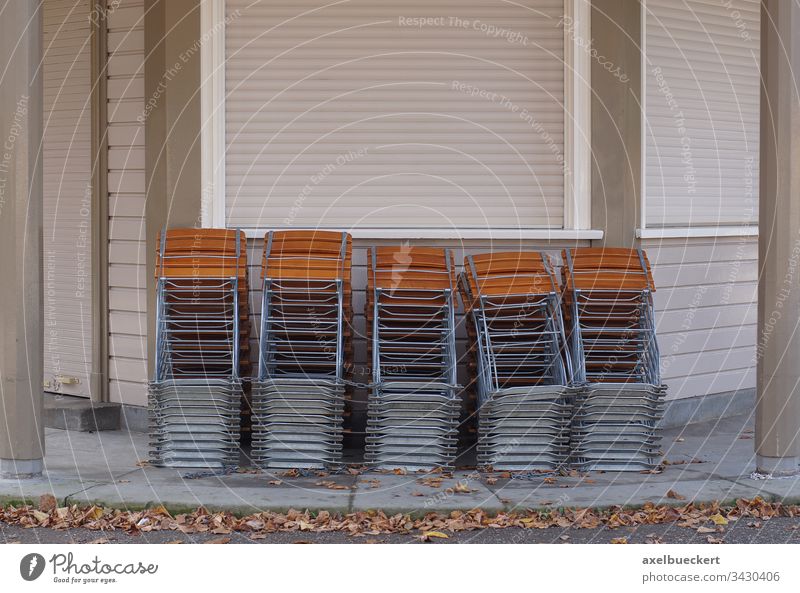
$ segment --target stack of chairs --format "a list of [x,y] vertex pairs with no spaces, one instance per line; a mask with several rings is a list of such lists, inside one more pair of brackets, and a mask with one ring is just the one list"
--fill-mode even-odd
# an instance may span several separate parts
[[470,366],[478,398],[478,463],[496,470],[515,471],[556,470],[567,462],[569,455],[569,431],[574,392],[570,385],[571,375],[570,360],[565,351],[566,341],[558,281],[548,258],[539,252],[497,252],[466,257],[461,278],[461,290],[470,322],[467,326],[473,362]]
[[369,394],[365,461],[383,469],[402,468],[410,471],[452,467],[456,452],[460,402],[456,380],[455,316],[457,279],[452,251],[443,249],[405,245],[383,246],[367,250],[368,275],[365,311],[368,337],[368,351],[372,367],[372,384]]
[[352,298],[351,277],[352,239],[348,233],[310,230],[271,231],[266,235],[262,263],[263,290],[259,344],[259,372],[252,390],[252,459],[258,466],[271,469],[286,468],[314,469],[336,467],[342,460],[342,428],[346,396],[345,371],[352,368],[352,346],[351,342]]
[[581,248],[564,251],[565,312],[570,330],[570,349],[576,381],[584,386],[579,396],[573,421],[571,443],[574,463],[584,469],[620,471],[652,469],[660,462],[658,424],[663,414],[666,387],[661,384],[653,308],[654,285],[650,265],[645,253],[639,249]]
[[248,345],[249,336],[248,285],[245,236],[241,231],[212,229],[170,229],[160,233],[156,267],[157,292],[155,372],[148,390],[151,435],[151,455],[154,465],[185,468],[226,469],[238,464],[240,412],[242,397],[241,377],[249,374]]

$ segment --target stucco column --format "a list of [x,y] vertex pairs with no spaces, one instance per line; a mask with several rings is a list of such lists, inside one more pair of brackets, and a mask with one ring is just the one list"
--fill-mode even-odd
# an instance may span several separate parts
[[593,55],[591,72],[592,88],[591,122],[592,170],[591,190],[592,202],[592,228],[604,230],[604,238],[597,244],[615,247],[633,247],[637,245],[636,230],[639,225],[641,192],[641,88],[642,84],[641,59],[641,6],[637,0],[592,0],[591,31]]
[[0,59],[6,71],[0,73],[0,423],[0,477],[25,477],[42,474],[44,450],[42,370],[43,362],[42,307],[42,206],[43,202],[42,161],[43,92],[41,76],[42,42],[41,13],[37,1],[6,2],[0,20]]
[[201,46],[204,40],[201,29],[200,0],[167,1],[163,0],[147,0],[145,4],[145,111],[146,115],[145,128],[147,198],[145,207],[148,308],[148,368],[152,370],[155,348],[155,314],[156,284],[154,278],[158,232],[165,227],[199,227],[201,211],[201,117],[200,66]]
[[759,218],[758,355],[756,425],[755,442],[759,472],[775,474],[797,474],[800,458],[800,96],[797,91],[800,78],[800,6],[797,2],[782,0],[762,0],[761,25],[761,114]]

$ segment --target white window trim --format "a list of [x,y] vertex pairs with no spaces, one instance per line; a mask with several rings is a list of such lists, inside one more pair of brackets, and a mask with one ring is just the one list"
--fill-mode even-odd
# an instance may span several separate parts
[[[591,35],[591,6],[589,0],[564,0],[564,16],[571,19],[572,29],[564,31],[565,75],[564,217],[562,229],[366,229],[355,230],[352,234],[366,238],[478,238],[595,240],[603,238],[602,230],[591,230],[591,195],[590,190],[591,168],[591,58],[587,48]],[[226,224],[225,143],[225,0],[201,0],[201,29],[205,40],[201,47],[201,222],[202,226],[224,228]],[[247,236],[262,237],[264,231],[260,229],[247,230]]]
[[[582,240],[599,240],[603,238],[603,230],[545,229],[510,229],[504,228],[486,229],[419,227],[398,227],[396,228],[355,228],[348,231],[354,239],[365,239],[414,240],[418,239],[433,240],[517,240],[565,241]],[[268,229],[259,229],[249,228],[243,230],[247,238],[263,239]]]
[[213,227],[224,228],[226,211],[225,194],[225,144],[226,140],[225,117],[225,0],[201,0],[201,29],[203,42],[201,47],[201,225],[205,228]]
[[640,0],[640,54],[641,58],[640,67],[640,110],[640,201],[639,205],[640,217],[640,227],[637,231],[637,237],[639,232],[646,230],[646,208],[647,198],[646,194],[647,152],[647,105],[646,101],[648,68],[646,27],[647,19],[647,0]]
[[586,230],[591,228],[591,58],[588,50],[591,37],[591,6],[589,0],[564,0],[564,20],[572,25],[564,29],[564,66],[565,100],[564,145],[565,156],[563,229]]
[[636,238],[649,239],[688,238],[744,237],[758,237],[758,227],[754,225],[743,225],[741,226],[701,227],[680,227],[648,228],[638,228],[636,231]]

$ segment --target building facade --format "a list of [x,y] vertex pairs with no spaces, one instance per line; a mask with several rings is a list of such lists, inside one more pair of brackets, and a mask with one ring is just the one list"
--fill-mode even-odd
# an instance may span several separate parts
[[[448,246],[461,256],[490,249],[537,248],[558,254],[563,247],[587,245],[642,246],[653,261],[662,371],[672,405],[666,421],[676,423],[752,410],[757,377],[757,313],[760,165],[763,9],[760,0],[539,0],[474,2],[435,0],[411,7],[372,0],[275,2],[267,0],[107,0],[44,0],[42,8],[44,145],[43,259],[44,391],[124,404],[131,427],[143,420],[154,322],[153,264],[157,232],[166,226],[213,226],[245,229],[254,267],[265,231],[275,228],[332,228],[350,231],[355,240],[354,310],[363,309],[366,245],[403,242]],[[357,361],[366,364],[366,343],[356,340]],[[257,285],[250,306],[258,317]]]

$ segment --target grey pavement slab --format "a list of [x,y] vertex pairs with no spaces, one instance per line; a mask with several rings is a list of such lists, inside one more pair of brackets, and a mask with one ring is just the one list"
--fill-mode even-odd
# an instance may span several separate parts
[[362,510],[373,509],[382,509],[388,514],[400,512],[405,513],[421,513],[437,511],[469,510],[479,508],[489,511],[502,512],[504,505],[481,481],[477,472],[452,472],[452,477],[443,477],[438,474],[425,474],[411,473],[404,475],[373,473],[359,476],[354,502],[354,509]]
[[91,503],[130,508],[161,504],[174,509],[188,509],[199,505],[245,513],[267,510],[283,511],[289,508],[338,511],[381,509],[387,512],[425,513],[481,508],[489,512],[513,509],[629,505],[721,501],[759,496],[772,500],[800,501],[800,479],[754,480],[751,476],[754,467],[752,419],[744,416],[664,431],[663,448],[666,464],[660,473],[620,472],[573,472],[567,475],[523,473],[512,479],[504,472],[458,471],[446,474],[368,472],[355,475],[348,473],[306,472],[290,477],[284,472],[238,472],[225,475],[152,467],[143,462],[148,458],[146,434],[116,430],[92,433],[47,429],[46,471],[42,478],[21,481],[0,479],[0,500],[26,500],[35,502],[41,494],[53,493],[60,502]]
[[264,510],[284,512],[290,508],[347,512],[351,505],[354,476],[315,477],[289,480],[263,474],[237,474],[186,479],[187,472],[160,468],[143,468],[123,476],[113,483],[92,486],[69,497],[68,503],[85,504],[99,504],[123,507],[138,507],[160,505],[177,510],[186,510],[204,506],[210,510],[228,510],[243,514],[255,513]]

